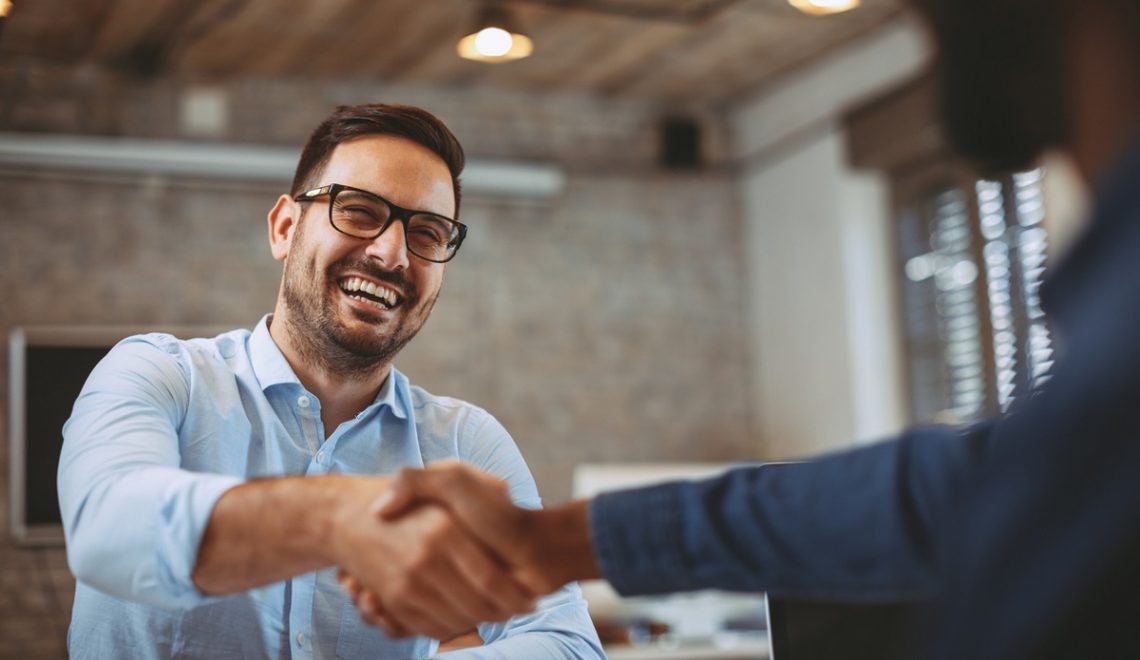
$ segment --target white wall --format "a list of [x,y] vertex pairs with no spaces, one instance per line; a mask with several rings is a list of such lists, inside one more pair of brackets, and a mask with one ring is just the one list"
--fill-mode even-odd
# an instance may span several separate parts
[[854,426],[854,405],[850,382],[853,367],[848,346],[842,236],[837,218],[838,205],[837,137],[830,133],[776,163],[744,178],[742,204],[746,218],[752,328],[754,339],[754,381],[759,399],[757,410],[764,458],[776,459],[814,452],[851,438]]
[[846,437],[860,441],[870,441],[898,432],[908,419],[903,382],[904,362],[902,351],[901,319],[898,302],[889,188],[885,180],[877,176],[852,172],[844,168],[839,171],[837,216],[839,220],[843,258],[849,356],[852,367],[849,382],[853,404],[852,433]]
[[1043,184],[1046,212],[1044,223],[1049,236],[1049,258],[1054,263],[1065,255],[1086,225],[1091,203],[1090,192],[1081,177],[1074,163],[1064,154],[1056,152],[1045,155],[1042,164],[1046,172]]
[[853,171],[846,165],[845,142],[840,119],[844,110],[915,75],[927,59],[928,48],[916,24],[902,20],[851,46],[735,108],[731,118],[738,157],[746,164],[739,182],[745,222],[750,311],[761,457],[781,459],[837,448],[892,433],[905,425],[901,371],[901,351],[892,268],[887,187],[876,175]]

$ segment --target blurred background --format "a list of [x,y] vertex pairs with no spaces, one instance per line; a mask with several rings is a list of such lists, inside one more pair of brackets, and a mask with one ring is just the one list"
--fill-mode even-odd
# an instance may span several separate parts
[[[472,228],[429,323],[396,363],[419,386],[485,406],[513,433],[548,505],[583,493],[573,478],[582,467],[782,460],[870,441],[913,423],[961,423],[1000,409],[1047,375],[1053,343],[1035,298],[1042,270],[1078,230],[1085,197],[1062,160],[1001,181],[982,181],[948,156],[937,122],[926,37],[896,0],[869,0],[845,8],[830,0],[417,0],[0,0],[0,278],[0,332],[43,326],[79,332],[101,326],[249,328],[273,307],[281,270],[267,247],[265,215],[288,185],[300,146],[333,105],[369,102],[410,103],[437,113],[456,133],[470,157],[460,218]],[[15,658],[61,657],[73,586],[60,542],[32,543],[16,533],[0,542],[0,635]],[[24,382],[0,381],[0,520],[8,530],[27,515],[10,490],[52,486],[54,464],[35,474],[12,448],[10,397]],[[0,351],[0,366],[11,369],[15,349]],[[506,31],[469,37],[492,24]]]

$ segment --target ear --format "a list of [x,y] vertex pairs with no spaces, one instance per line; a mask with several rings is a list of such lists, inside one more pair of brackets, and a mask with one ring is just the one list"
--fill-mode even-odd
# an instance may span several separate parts
[[294,202],[290,195],[281,195],[268,215],[268,235],[272,256],[279,261],[283,261],[288,254],[296,230],[299,224],[301,210],[300,205]]

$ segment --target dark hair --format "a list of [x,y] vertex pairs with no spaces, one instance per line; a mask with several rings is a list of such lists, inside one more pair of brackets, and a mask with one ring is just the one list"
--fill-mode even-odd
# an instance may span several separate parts
[[319,184],[314,178],[327,164],[336,146],[351,139],[369,135],[393,135],[409,139],[428,148],[444,161],[451,173],[455,204],[455,216],[458,217],[461,192],[459,177],[465,165],[464,151],[458,140],[439,118],[421,108],[405,105],[363,104],[351,106],[339,106],[313,131],[301,154],[292,183],[291,194],[296,195]]

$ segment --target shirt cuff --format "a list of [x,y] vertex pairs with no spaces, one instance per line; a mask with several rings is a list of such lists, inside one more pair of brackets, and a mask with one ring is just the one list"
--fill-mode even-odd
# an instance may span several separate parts
[[197,562],[199,548],[216,503],[225,492],[244,482],[239,478],[227,476],[194,474],[186,476],[189,483],[174,483],[165,491],[160,508],[157,541],[158,566],[156,587],[182,605],[197,605],[211,598],[199,590],[192,580],[192,574]]
[[657,594],[680,590],[678,583],[689,571],[683,548],[681,501],[682,482],[600,494],[589,505],[588,520],[592,542],[601,571],[608,582],[622,595]]

